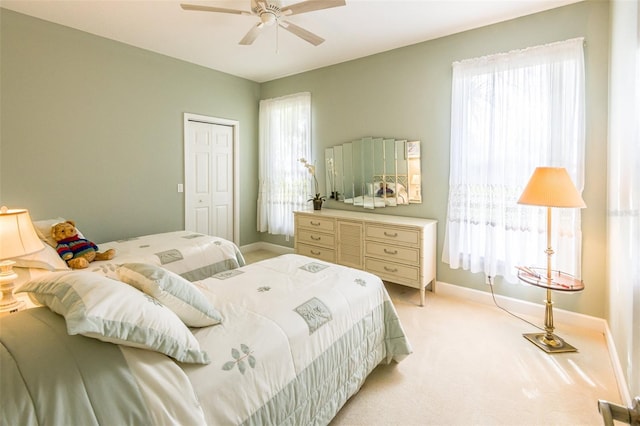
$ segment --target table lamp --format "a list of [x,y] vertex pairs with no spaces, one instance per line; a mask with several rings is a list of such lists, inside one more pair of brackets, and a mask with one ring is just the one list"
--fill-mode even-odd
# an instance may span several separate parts
[[0,290],[2,294],[0,301],[0,312],[14,312],[20,309],[23,303],[19,301],[13,296],[14,282],[18,276],[12,269],[15,262],[11,259],[34,253],[43,249],[44,245],[37,235],[27,210],[23,209],[8,209],[4,205],[0,210]]
[[546,288],[545,315],[545,333],[538,333],[524,334],[525,337],[537,346],[549,353],[562,352],[572,352],[577,350],[554,334],[553,316],[551,296],[551,290],[570,291],[578,291],[584,288],[583,282],[561,272],[552,270],[552,256],[554,252],[551,246],[551,208],[585,208],[586,206],[581,196],[572,181],[565,168],[549,167],[537,167],[534,172],[519,199],[518,204],[541,206],[547,207],[547,248],[545,252],[547,256],[547,263],[544,278],[537,272],[540,268],[519,267],[518,277],[527,283]]

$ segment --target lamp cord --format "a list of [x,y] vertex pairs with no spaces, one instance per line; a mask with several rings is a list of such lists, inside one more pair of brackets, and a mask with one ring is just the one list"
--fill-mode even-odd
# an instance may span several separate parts
[[495,296],[493,288],[493,277],[489,276],[487,276],[488,281],[491,291],[491,293],[495,306],[500,309],[512,316],[520,320],[525,322],[534,327],[540,330],[544,331],[544,328],[541,327],[517,315],[502,307],[498,304],[496,299]]

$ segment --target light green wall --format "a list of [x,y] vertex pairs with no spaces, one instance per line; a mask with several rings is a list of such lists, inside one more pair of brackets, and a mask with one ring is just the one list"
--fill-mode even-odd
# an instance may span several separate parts
[[[440,261],[444,236],[448,193],[450,125],[451,65],[454,61],[577,37],[585,37],[587,123],[585,200],[589,208],[582,211],[583,247],[583,277],[586,287],[580,294],[553,294],[557,307],[599,317],[605,316],[606,180],[608,25],[608,3],[588,1],[462,33],[262,84],[261,99],[309,90],[312,94],[313,127],[312,134],[314,156],[318,165],[318,174],[325,175],[321,167],[324,148],[365,136],[382,136],[422,140],[423,204],[392,209],[376,210],[376,213],[424,217],[438,220],[438,280],[488,292],[483,275],[452,269]],[[498,279],[496,289],[500,294],[540,303],[544,296],[540,289],[531,286],[505,284]],[[354,208],[330,201],[326,207],[349,209]]]
[[257,133],[259,84],[250,81],[6,10],[0,8],[1,64],[0,203],[15,207],[28,207],[34,220],[60,216],[75,219],[80,229],[91,239],[97,242],[138,235],[184,229],[184,194],[177,192],[177,184],[184,182],[183,151],[183,113],[188,112],[240,121],[240,173],[243,184],[240,196],[240,245],[258,241],[260,237],[256,231]]
[[[95,242],[136,235],[184,228],[183,195],[176,192],[176,184],[183,181],[182,114],[186,112],[240,120],[241,245],[263,240],[291,246],[284,238],[256,233],[258,100],[301,91],[312,92],[314,157],[321,159],[324,148],[370,134],[422,140],[423,204],[376,212],[438,219],[438,280],[487,291],[483,276],[453,269],[440,262],[446,214],[449,155],[451,62],[581,36],[586,37],[587,103],[587,171],[584,198],[589,208],[583,210],[583,277],[587,289],[576,295],[553,294],[557,307],[604,318],[606,225],[605,216],[608,32],[608,2],[588,1],[266,83],[259,84],[16,13],[0,8],[0,108],[0,204],[29,207],[34,219],[61,216],[76,219],[80,228]],[[498,279],[496,289],[498,293],[539,303],[544,297],[536,287],[503,284]]]

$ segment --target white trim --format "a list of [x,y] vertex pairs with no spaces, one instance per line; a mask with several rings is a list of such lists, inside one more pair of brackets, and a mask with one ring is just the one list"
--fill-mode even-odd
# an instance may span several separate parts
[[606,323],[605,338],[609,351],[612,365],[617,382],[620,395],[624,404],[631,408],[633,401],[629,389],[630,389],[626,381],[626,377],[620,364],[614,340],[609,327],[608,323]]
[[256,242],[240,247],[240,251],[244,254],[259,250],[267,250],[278,254],[279,255],[286,254],[290,254],[294,252],[293,248],[282,246],[266,242]]
[[[599,332],[604,334],[606,327],[606,321],[603,319],[560,309],[554,308],[553,313],[555,319],[564,324],[584,328],[590,330]],[[493,299],[491,293],[438,281],[436,287],[436,293],[459,298],[489,305],[494,305]],[[521,300],[495,294],[495,298],[503,308],[518,314],[544,318],[544,305]]]
[[[189,121],[196,121],[220,125],[224,125],[233,127],[233,179],[234,183],[233,196],[234,221],[233,228],[233,242],[238,246],[240,237],[239,211],[239,184],[240,186],[239,177],[240,176],[239,169],[240,165],[239,158],[239,132],[240,122],[236,120],[208,116],[190,113],[183,113],[183,144],[187,137],[186,132],[187,126]],[[186,175],[187,169],[187,159],[185,154],[184,172]],[[186,205],[182,208],[186,209]]]
[[[632,402],[625,376],[622,369],[612,335],[606,320],[595,317],[569,311],[553,308],[554,319],[564,324],[602,333],[605,339],[611,363],[622,400],[630,407]],[[495,306],[491,293],[438,281],[436,287],[436,294],[464,299],[478,303]],[[521,300],[499,295],[494,295],[500,306],[511,312],[518,314],[544,318],[544,305]]]

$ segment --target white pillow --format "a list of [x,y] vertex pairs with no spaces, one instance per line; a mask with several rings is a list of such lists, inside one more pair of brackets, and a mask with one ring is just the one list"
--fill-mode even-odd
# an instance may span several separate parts
[[55,249],[48,244],[44,244],[44,249],[40,251],[27,256],[24,256],[14,259],[17,267],[45,269],[51,271],[69,270],[70,269],[67,264],[59,255]]
[[208,364],[210,359],[207,353],[201,350],[198,342],[190,331],[173,312],[153,298],[142,293],[130,286],[95,273],[83,271],[70,271],[66,272],[53,272],[21,285],[15,292],[29,292],[38,302],[47,306],[53,311],[65,317],[67,330],[70,335],[80,334],[107,342],[147,349],[163,353],[181,362]]
[[120,280],[157,299],[175,313],[189,327],[201,327],[219,324],[222,319],[221,315],[210,303],[201,291],[189,281],[170,271],[155,265],[140,263],[127,263],[122,265],[116,270]]

